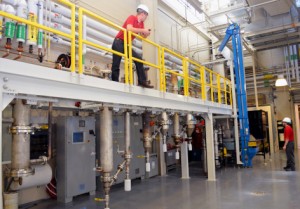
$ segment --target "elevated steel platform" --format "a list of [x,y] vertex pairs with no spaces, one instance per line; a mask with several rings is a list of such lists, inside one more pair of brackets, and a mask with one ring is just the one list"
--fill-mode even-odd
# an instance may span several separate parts
[[10,102],[11,98],[17,95],[31,95],[43,97],[62,99],[68,99],[80,101],[84,101],[122,105],[132,107],[140,107],[150,109],[166,109],[172,111],[178,111],[198,113],[213,113],[228,115],[232,115],[232,107],[228,105],[216,103],[195,98],[187,97],[170,93],[161,92],[154,89],[147,89],[136,86],[131,86],[121,83],[114,82],[87,75],[72,74],[70,72],[58,70],[36,65],[0,58],[0,77],[3,105]]

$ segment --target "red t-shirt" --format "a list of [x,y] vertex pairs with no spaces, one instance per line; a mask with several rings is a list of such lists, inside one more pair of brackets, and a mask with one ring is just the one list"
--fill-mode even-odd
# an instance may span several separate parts
[[292,127],[288,125],[286,125],[284,129],[284,137],[285,141],[287,139],[290,141],[294,141],[294,136]]
[[[127,29],[127,25],[131,25],[135,28],[142,28],[143,30],[144,26],[144,23],[142,22],[138,22],[137,16],[132,15],[127,18],[127,19],[124,23],[122,27],[125,29]],[[120,30],[118,34],[117,33],[116,38],[118,38],[124,40],[124,35],[122,30]],[[132,41],[135,37],[136,36],[132,36]]]

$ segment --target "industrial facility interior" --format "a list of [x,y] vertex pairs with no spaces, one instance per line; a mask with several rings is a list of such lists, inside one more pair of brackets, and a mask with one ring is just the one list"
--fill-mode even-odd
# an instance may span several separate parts
[[[73,208],[78,209],[101,208],[107,209],[138,208],[178,209],[207,208],[211,209],[252,208],[268,209],[299,208],[300,176],[299,172],[300,124],[299,116],[300,94],[299,60],[300,56],[300,0],[97,0],[0,0],[0,116],[0,159],[2,163],[0,170],[0,209],[18,209]],[[296,171],[285,171],[286,160],[283,117],[291,118],[294,131]],[[124,21],[131,15],[138,17],[139,13],[143,15],[148,37],[143,32],[135,33],[129,27],[123,28]],[[119,83],[112,78],[112,57],[120,57],[120,68]],[[119,31],[123,34],[122,46],[124,51],[117,50],[112,46]],[[146,83],[140,83],[141,72],[146,78]],[[143,20],[137,19],[140,28]]]

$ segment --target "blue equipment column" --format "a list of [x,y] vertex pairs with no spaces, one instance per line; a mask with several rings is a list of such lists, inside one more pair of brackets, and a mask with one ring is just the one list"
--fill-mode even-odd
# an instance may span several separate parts
[[232,39],[233,57],[235,77],[236,87],[237,104],[238,108],[238,114],[240,135],[241,155],[241,160],[246,167],[252,166],[252,159],[249,155],[247,158],[248,148],[248,143],[250,138],[249,125],[248,117],[246,89],[245,74],[243,59],[243,51],[241,39],[239,26],[235,23],[233,23],[227,28],[225,37],[221,44],[219,48],[220,53],[224,48],[228,42],[231,37]]

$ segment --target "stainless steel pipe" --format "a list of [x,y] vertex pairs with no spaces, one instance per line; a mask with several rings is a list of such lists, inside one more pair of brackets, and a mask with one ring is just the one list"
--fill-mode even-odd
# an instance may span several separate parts
[[30,122],[30,106],[23,103],[23,100],[16,100],[13,109],[13,115],[14,121],[13,125],[11,129],[12,137],[12,153],[11,167],[10,176],[15,177],[19,177],[31,175],[35,172],[30,166],[30,133],[32,132],[32,128],[29,126]]
[[108,107],[104,107],[101,109],[100,116],[100,158],[102,171],[105,173],[109,173],[113,171],[113,149],[112,128],[112,110]]

